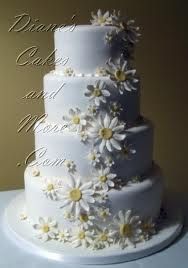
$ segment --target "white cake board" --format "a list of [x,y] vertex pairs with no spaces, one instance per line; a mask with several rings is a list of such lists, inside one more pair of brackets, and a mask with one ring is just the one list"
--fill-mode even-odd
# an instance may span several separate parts
[[[34,254],[36,254],[46,258],[68,263],[73,264],[111,264],[125,262],[141,258],[152,254],[166,247],[170,244],[177,238],[181,231],[183,226],[183,217],[179,210],[173,207],[173,211],[168,210],[168,217],[164,221],[163,226],[161,226],[159,233],[155,235],[148,241],[139,243],[136,248],[126,248],[125,250],[121,250],[116,246],[112,246],[109,248],[96,251],[80,248],[73,248],[55,241],[49,241],[45,243],[42,242],[33,235],[33,229],[30,223],[21,221],[19,217],[20,213],[24,210],[25,200],[24,193],[20,193],[16,198],[12,200],[7,208],[6,207],[4,218],[4,225],[5,233],[20,247]],[[167,208],[170,208],[170,204],[168,204]]]

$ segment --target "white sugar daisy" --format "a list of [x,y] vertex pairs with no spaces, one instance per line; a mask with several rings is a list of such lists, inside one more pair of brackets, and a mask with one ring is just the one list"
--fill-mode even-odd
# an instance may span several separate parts
[[111,19],[109,11],[106,11],[103,15],[102,12],[100,9],[98,10],[96,16],[93,12],[91,13],[92,19],[91,21],[90,19],[91,24],[98,26],[103,26],[112,24],[111,23]]
[[62,181],[58,179],[54,178],[55,179],[45,179],[44,181],[44,185],[42,189],[44,194],[45,194],[47,198],[49,198],[53,200],[58,200],[60,198],[62,187]]
[[105,42],[110,45],[111,45],[115,38],[116,38],[117,34],[116,30],[112,30],[112,31],[107,32],[105,36]]
[[136,184],[141,182],[141,176],[140,175],[136,175],[131,177],[130,177],[127,183],[127,185],[129,185]]
[[85,96],[89,97],[90,101],[93,101],[96,106],[99,106],[101,102],[104,103],[106,103],[106,98],[110,96],[110,92],[109,92],[105,83],[100,80],[96,81],[95,85],[88,85],[87,87],[87,91],[85,92]]
[[136,216],[132,215],[132,211],[130,210],[124,212],[123,211],[119,211],[118,215],[113,216],[114,226],[117,231],[117,240],[119,244],[122,248],[125,248],[127,246],[136,246],[136,243],[140,241],[141,239],[140,237],[142,232],[141,227],[141,221],[139,216]]
[[148,219],[150,220],[146,220],[142,222],[141,227],[142,230],[141,239],[146,241],[150,239],[151,237],[157,233],[156,229],[156,225],[152,218]]
[[88,108],[88,112],[91,117],[94,117],[98,115],[99,110],[99,106],[97,106],[94,104],[90,104]]
[[125,143],[124,143],[121,151],[119,155],[117,156],[119,157],[123,158],[121,159],[131,160],[136,153],[136,149],[134,149],[132,144],[129,144],[125,139]]
[[43,241],[44,242],[45,242],[51,239],[55,239],[56,235],[58,231],[57,230],[57,225],[56,221],[55,221],[50,218],[45,218],[39,217],[39,221],[38,223],[33,225],[33,227],[36,231],[37,233],[37,237]]
[[95,166],[100,163],[101,157],[101,155],[96,149],[92,149],[87,156],[87,157],[92,165],[92,166],[96,167]]
[[95,190],[95,194],[94,196],[97,203],[101,204],[105,204],[108,200],[108,192],[105,190],[101,188],[101,189],[94,187],[96,188]]
[[121,33],[122,34],[122,38],[127,42],[128,41],[133,44],[137,43],[141,35],[139,31],[140,29],[139,27],[135,26],[135,20],[123,20],[118,23],[118,27],[117,32]]
[[104,160],[104,163],[106,167],[112,167],[115,163],[112,157],[110,156],[106,156]]
[[88,140],[88,134],[86,130],[84,130],[79,133],[81,142],[86,143]]
[[76,171],[76,163],[75,165],[74,161],[70,160],[66,160],[65,159],[64,164],[68,170],[68,172],[73,173],[77,172]]
[[79,176],[75,178],[70,174],[69,180],[65,181],[64,180],[63,190],[61,198],[62,203],[61,208],[64,208],[64,210],[76,216],[78,216],[79,215],[81,210],[86,211],[88,212],[90,209],[90,205],[96,202],[95,201],[94,197],[95,191],[92,182],[81,183]]
[[123,108],[122,108],[120,103],[116,102],[110,102],[110,107],[109,105],[110,113],[111,115],[115,117],[115,116],[119,116],[123,110]]
[[58,231],[58,232],[56,236],[56,240],[57,238],[58,242],[62,242],[65,243],[65,242],[69,241],[70,235],[70,234],[68,230],[69,229],[61,229],[59,230]]
[[63,72],[65,76],[74,76],[75,74],[73,69],[69,67],[70,68],[65,68],[63,71]]
[[77,109],[70,109],[69,111],[69,115],[67,116],[63,116],[63,121],[64,119],[67,123],[69,130],[74,131],[81,132],[83,128],[87,125],[87,115],[79,110],[81,109],[75,108]]
[[116,26],[117,28],[117,33],[121,32],[122,34],[123,32],[123,37],[124,37],[126,42],[128,41],[132,43],[132,44],[136,43],[141,35],[139,32],[139,27],[135,26],[135,22],[134,20],[130,20],[122,17],[120,11],[118,11],[114,10],[111,15],[112,24]]
[[99,77],[101,76],[103,77],[107,76],[107,73],[105,68],[103,67],[97,67],[95,72],[96,76],[100,76]]
[[123,55],[121,55],[121,56],[117,61],[117,63],[114,63],[111,58],[108,60],[107,65],[108,67],[107,72],[110,76],[110,79],[114,82],[114,86],[118,89],[120,94],[123,94],[125,90],[128,91],[137,90],[137,88],[135,86],[136,83],[138,83],[138,79],[135,78],[136,70],[130,68],[127,60],[125,60]]
[[105,222],[110,216],[111,215],[110,210],[109,208],[105,207],[99,207],[97,210],[98,215],[101,220]]
[[101,188],[105,190],[103,191],[108,191],[109,187],[114,187],[114,177],[115,179],[117,175],[112,173],[110,173],[110,169],[108,166],[107,168],[103,168],[96,170],[96,173],[94,175],[94,180],[95,186]]
[[100,117],[93,123],[91,128],[89,130],[89,136],[95,140],[95,145],[96,143],[100,143],[99,147],[99,151],[102,153],[103,152],[105,148],[110,152],[111,152],[115,149],[117,150],[121,150],[121,147],[120,142],[124,140],[126,136],[126,134],[125,133],[121,134],[125,127],[125,124],[119,123],[118,118],[116,117],[112,119],[110,117],[107,113],[104,118]]
[[118,26],[120,22],[121,18],[121,14],[119,10],[118,11],[114,10],[113,11],[111,15],[112,25]]
[[84,228],[80,226],[80,227],[74,229],[72,235],[71,239],[71,243],[73,247],[77,247],[81,246],[85,247],[85,248],[90,246],[91,244],[92,246],[93,240],[93,236],[94,236],[93,232],[89,231],[90,230],[85,230]]
[[77,224],[85,229],[88,229],[89,227],[94,225],[95,216],[94,216],[90,214],[85,212],[81,212],[76,221],[76,223],[79,223]]
[[104,229],[98,227],[97,229],[96,227],[96,233],[95,237],[94,248],[99,249],[105,248],[110,246],[114,241],[115,235],[116,232],[105,227],[106,228],[102,228]]

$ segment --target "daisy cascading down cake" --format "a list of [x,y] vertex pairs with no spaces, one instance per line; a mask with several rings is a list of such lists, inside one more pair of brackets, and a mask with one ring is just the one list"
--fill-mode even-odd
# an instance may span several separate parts
[[119,12],[103,13],[99,10],[96,15],[92,13],[91,25],[77,25],[73,29],[68,26],[62,29],[56,29],[55,36],[56,62],[63,56],[69,60],[64,64],[56,64],[55,70],[44,76],[44,94],[51,93],[54,89],[58,90],[58,95],[54,99],[44,98],[46,119],[38,122],[35,127],[35,145],[36,159],[27,166],[25,173],[26,216],[22,215],[21,219],[27,219],[33,228],[33,235],[45,242],[55,240],[74,247],[84,246],[90,249],[101,249],[115,245],[123,249],[131,245],[136,246],[139,242],[150,239],[156,232],[156,222],[160,211],[163,187],[162,178],[159,167],[153,164],[152,160],[153,142],[153,127],[150,121],[140,116],[140,84],[136,71],[132,66],[132,58],[135,44],[140,36],[138,27],[134,26],[134,21],[122,19]]

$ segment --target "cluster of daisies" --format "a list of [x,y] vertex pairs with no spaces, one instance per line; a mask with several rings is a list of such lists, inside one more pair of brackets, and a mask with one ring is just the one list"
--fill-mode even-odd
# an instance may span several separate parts
[[[139,82],[136,76],[136,70],[131,68],[128,61],[124,53],[115,61],[109,59],[105,68],[101,67],[97,68],[96,75],[101,76],[109,76],[114,86],[114,90],[110,90],[105,82],[98,80],[93,85],[88,85],[85,91],[85,97],[88,98],[89,104],[87,112],[83,112],[78,108],[70,109],[67,115],[64,115],[63,118],[69,130],[77,133],[83,143],[91,142],[91,151],[88,152],[87,158],[91,165],[92,169],[92,180],[84,182],[79,176],[77,172],[77,167],[73,161],[67,159],[64,163],[69,175],[66,179],[58,178],[44,179],[44,185],[42,189],[45,196],[53,201],[57,201],[64,214],[64,218],[77,227],[68,229],[60,227],[57,222],[50,218],[44,218],[40,217],[38,223],[33,225],[38,237],[43,241],[54,240],[61,242],[69,242],[75,247],[82,246],[94,249],[100,249],[105,248],[113,244],[119,244],[122,249],[128,246],[149,239],[155,232],[155,225],[151,219],[144,222],[140,220],[140,216],[134,216],[131,210],[125,211],[120,211],[113,218],[111,215],[108,202],[108,191],[116,186],[117,174],[113,173],[114,159],[114,154],[125,159],[130,160],[136,152],[133,146],[127,142],[126,124],[118,118],[123,110],[119,102],[113,101],[108,101],[110,96],[118,93],[121,95],[128,91],[137,90],[135,85]],[[105,38],[106,43],[111,44],[114,39],[118,36],[124,43],[128,47],[136,42],[140,34],[138,27],[134,27],[134,21],[130,20],[123,21],[119,12],[115,12],[102,14],[100,9],[95,16],[92,12],[92,18],[91,23],[98,26],[111,25],[116,26],[114,30],[108,32]],[[75,76],[75,71],[71,68],[67,68],[63,71],[65,76]],[[35,169],[34,176],[40,176],[40,172]],[[133,179],[138,182],[139,178],[136,177]],[[23,214],[22,220],[26,219]]]
[[[110,168],[98,169],[92,181],[82,182],[81,178],[78,175],[74,174],[75,166],[72,161],[69,161],[65,164],[72,168],[69,172],[70,177],[66,179],[65,178],[61,178],[44,179],[44,185],[42,189],[47,198],[55,201],[59,200],[60,207],[64,213],[64,219],[68,221],[73,228],[68,228],[70,229],[60,227],[57,222],[50,218],[39,218],[38,223],[32,224],[38,238],[45,242],[49,240],[56,240],[63,243],[68,242],[74,247],[78,247],[81,246],[93,249],[102,249],[110,246],[114,244],[118,244],[123,249],[128,246],[136,246],[136,244],[142,241],[148,240],[156,231],[155,225],[152,219],[145,221],[141,221],[139,216],[134,215],[131,210],[125,211],[119,211],[118,214],[112,217],[108,204],[108,200],[107,193],[110,187],[115,186],[113,181],[116,175],[110,172]],[[26,221],[27,217],[24,213],[20,218]],[[34,176],[40,176],[40,173],[34,170]]]
[[[40,239],[45,242],[51,240],[56,240],[63,243],[69,242],[71,246],[76,247],[82,246],[87,248],[96,249],[103,249],[115,244],[119,245],[123,249],[130,245],[134,247],[137,243],[148,240],[152,235],[156,233],[156,229],[155,225],[151,219],[144,222],[142,222],[138,216],[133,215],[132,210],[127,211],[119,211],[119,213],[113,217],[113,219],[109,225],[103,228],[102,225],[93,227],[93,220],[95,217],[85,213],[79,214],[78,222],[83,224],[78,224],[77,227],[67,229],[59,227],[57,222],[50,218],[44,218],[40,217],[37,223],[32,225],[36,232],[36,236]],[[98,211],[103,217],[107,215],[105,210],[101,211]]]
[[100,8],[97,12],[97,14],[91,13],[92,17],[91,24],[97,26],[115,26],[115,30],[110,31],[106,37],[106,42],[110,42],[119,34],[124,41],[128,44],[133,44],[137,42],[141,34],[139,32],[139,27],[135,26],[135,22],[134,20],[130,20],[121,16],[120,11],[116,12],[114,9],[112,13],[111,14],[108,10],[103,14]]

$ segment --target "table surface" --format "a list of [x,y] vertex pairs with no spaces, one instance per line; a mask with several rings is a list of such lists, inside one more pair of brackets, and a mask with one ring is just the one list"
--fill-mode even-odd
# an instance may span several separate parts
[[[89,267],[94,268],[99,268],[103,267],[110,268],[171,268],[184,268],[188,267],[188,205],[188,200],[187,196],[181,196],[181,198],[178,197],[179,203],[183,210],[185,217],[185,226],[183,231],[180,237],[171,245],[167,248],[151,256],[143,258],[138,260],[120,264],[112,265],[104,265],[106,266],[98,265],[93,265]],[[42,257],[32,254],[16,246],[12,241],[8,239],[3,231],[2,224],[2,217],[4,212],[4,208],[7,206],[11,199],[15,197],[22,190],[16,190],[12,191],[0,192],[0,268],[53,268],[72,268],[76,266],[46,259]],[[88,267],[88,265],[77,265],[77,268],[83,268]]]

